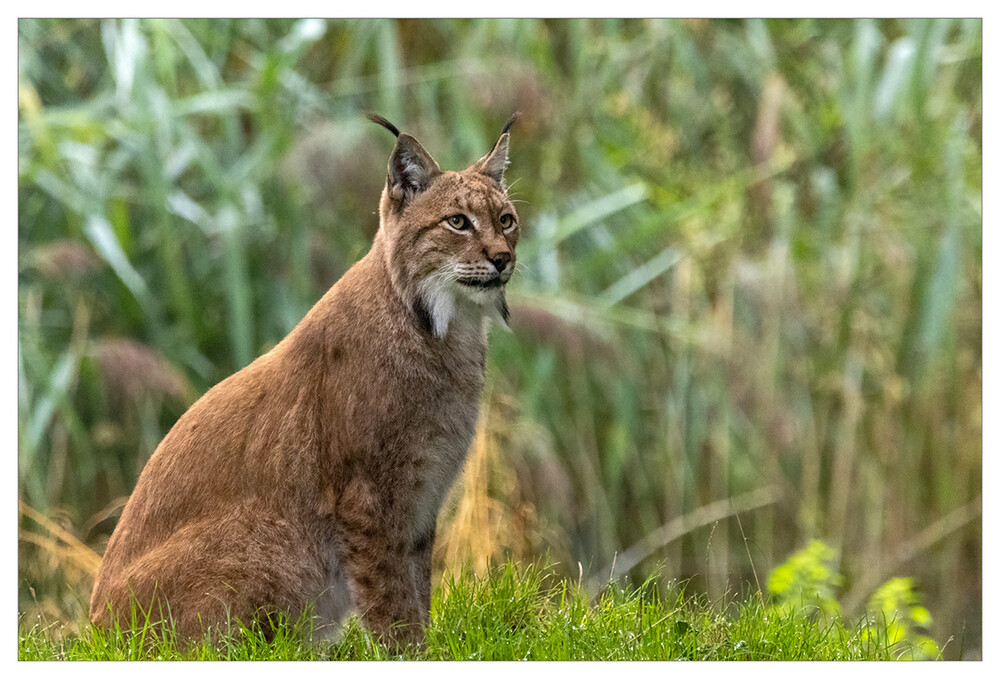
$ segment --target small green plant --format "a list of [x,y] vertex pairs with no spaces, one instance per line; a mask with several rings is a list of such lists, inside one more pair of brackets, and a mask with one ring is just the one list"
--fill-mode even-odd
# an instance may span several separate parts
[[835,568],[837,552],[820,540],[813,540],[804,548],[792,554],[787,560],[772,571],[768,579],[768,589],[782,612],[788,614],[798,610],[806,610],[813,606],[827,616],[839,615],[840,606],[834,595],[834,591],[841,583],[842,578]]
[[[896,577],[885,582],[869,599],[866,617],[859,625],[861,641],[887,649],[901,659],[937,659],[941,657],[941,650],[935,641],[925,634],[932,621],[931,613],[922,604],[919,594],[915,591],[913,579],[908,577]],[[841,616],[841,607],[834,592],[844,580],[836,568],[837,552],[821,540],[813,540],[804,548],[796,552],[772,571],[768,579],[768,589],[774,601],[771,609],[785,616],[808,615],[814,611],[822,612],[824,623]]]
[[[870,625],[884,628],[888,645],[897,651],[899,659],[935,659],[941,657],[941,650],[935,641],[919,630],[927,630],[932,622],[931,614],[921,603],[921,598],[914,588],[913,578],[899,577],[887,581],[869,598],[868,609],[871,617]],[[872,630],[868,628],[867,633],[871,634]]]

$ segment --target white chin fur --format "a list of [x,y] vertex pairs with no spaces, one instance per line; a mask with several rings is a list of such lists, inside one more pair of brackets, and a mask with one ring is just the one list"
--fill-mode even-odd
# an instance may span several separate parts
[[506,308],[503,287],[489,288],[477,288],[466,286],[461,286],[463,295],[481,308],[484,316],[503,328],[509,330],[509,326],[502,310]]
[[478,288],[450,282],[436,281],[422,284],[420,293],[429,315],[434,335],[444,338],[456,315],[472,313],[481,318],[485,316],[505,328],[509,328],[501,310],[504,306],[503,288]]
[[459,284],[457,286],[463,295],[471,301],[478,305],[483,306],[494,304],[501,290],[500,288],[483,288],[475,287]]
[[421,295],[430,317],[433,333],[439,337],[444,337],[455,314],[456,300],[450,286],[442,282],[425,284],[421,286]]

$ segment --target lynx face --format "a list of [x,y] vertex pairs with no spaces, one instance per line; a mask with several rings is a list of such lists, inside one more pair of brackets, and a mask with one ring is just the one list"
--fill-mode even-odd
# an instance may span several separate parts
[[401,134],[389,162],[389,172],[380,207],[381,225],[387,244],[388,265],[395,284],[426,329],[441,337],[445,336],[453,319],[463,312],[463,306],[479,307],[485,314],[506,324],[508,313],[503,288],[512,275],[516,261],[515,247],[520,236],[518,215],[507,195],[503,174],[507,164],[508,136],[506,128],[493,150],[470,167],[460,172],[444,172],[414,138]]

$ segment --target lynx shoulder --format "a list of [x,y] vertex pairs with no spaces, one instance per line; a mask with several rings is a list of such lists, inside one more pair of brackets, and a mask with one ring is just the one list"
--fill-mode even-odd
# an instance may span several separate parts
[[417,140],[378,116],[368,116],[397,136],[379,206],[380,225],[371,248],[319,301],[285,339],[266,354],[211,389],[178,420],[147,463],[111,537],[94,586],[89,615],[97,626],[128,625],[133,605],[157,619],[169,616],[178,632],[188,637],[223,628],[227,620],[264,621],[273,610],[297,616],[309,606],[330,632],[352,608],[373,631],[392,641],[418,640],[429,614],[431,559],[437,513],[445,495],[460,470],[473,435],[484,376],[487,324],[508,320],[504,289],[515,267],[519,223],[504,182],[511,118],[491,151],[463,171],[443,171]]

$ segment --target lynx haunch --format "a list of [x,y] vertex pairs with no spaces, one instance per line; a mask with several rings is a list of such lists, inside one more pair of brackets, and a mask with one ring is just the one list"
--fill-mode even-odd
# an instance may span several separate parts
[[356,609],[369,628],[391,642],[418,641],[429,616],[431,561],[437,515],[444,497],[463,464],[477,422],[486,355],[486,334],[490,319],[506,324],[508,312],[503,289],[513,270],[520,224],[504,183],[512,116],[491,152],[462,172],[444,171],[412,136],[402,134],[381,116],[370,116],[397,136],[379,206],[380,225],[370,251],[327,292],[286,338],[257,360],[212,388],[177,421],[148,461],[110,539],[91,597],[90,616],[96,626],[129,625],[130,607],[137,605],[155,620],[170,616],[178,633],[189,637],[224,628],[227,620],[263,620],[268,612],[283,611],[294,617],[312,606],[319,623],[333,632],[346,612]]

